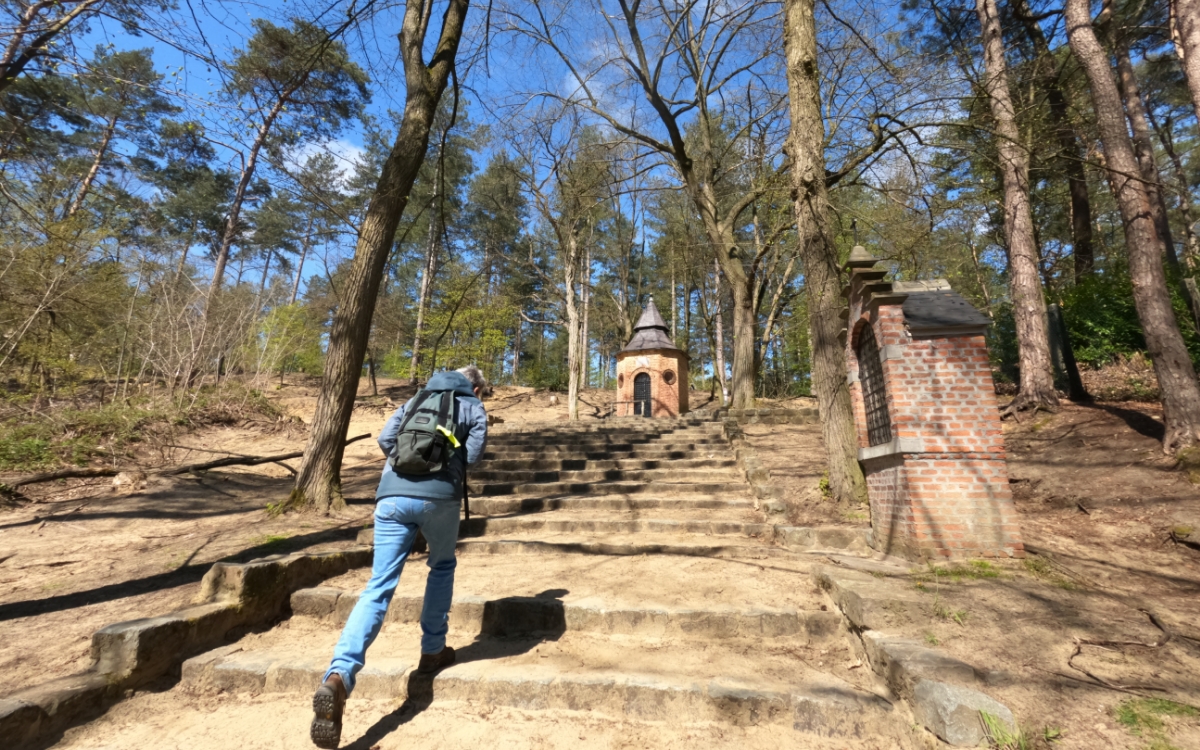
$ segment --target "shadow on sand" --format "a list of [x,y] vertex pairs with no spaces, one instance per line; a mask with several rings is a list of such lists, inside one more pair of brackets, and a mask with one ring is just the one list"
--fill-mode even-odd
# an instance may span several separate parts
[[[481,631],[474,642],[456,651],[456,664],[493,659],[501,659],[527,653],[542,643],[558,640],[566,630],[565,613],[562,597],[569,593],[566,589],[551,589],[532,597],[543,605],[530,608],[530,597],[512,597],[486,602]],[[406,701],[393,712],[381,718],[358,739],[346,746],[344,750],[369,750],[429,707],[435,699],[435,674],[423,675],[413,670],[408,679]],[[524,612],[518,629],[512,626],[512,618],[505,616],[506,611],[519,606]],[[530,618],[531,610],[537,614]]]

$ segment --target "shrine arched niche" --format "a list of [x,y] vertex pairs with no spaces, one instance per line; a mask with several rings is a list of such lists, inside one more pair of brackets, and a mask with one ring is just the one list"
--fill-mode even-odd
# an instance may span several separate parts
[[883,371],[879,346],[871,322],[865,318],[859,320],[855,327],[851,343],[851,350],[858,368],[858,377],[862,395],[867,429],[868,446],[875,446],[890,442],[893,436],[888,401],[887,386]]

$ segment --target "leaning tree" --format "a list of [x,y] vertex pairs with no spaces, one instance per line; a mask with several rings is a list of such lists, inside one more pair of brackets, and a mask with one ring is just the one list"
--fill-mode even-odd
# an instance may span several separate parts
[[411,0],[406,5],[400,35],[400,47],[407,88],[402,121],[359,230],[355,252],[331,328],[323,380],[302,464],[286,507],[307,507],[325,513],[345,507],[340,474],[346,432],[349,426],[370,333],[375,302],[398,225],[426,153],[436,110],[452,74],[470,0],[450,0],[443,16],[441,33],[431,59],[426,63],[423,50],[433,4],[432,0]]

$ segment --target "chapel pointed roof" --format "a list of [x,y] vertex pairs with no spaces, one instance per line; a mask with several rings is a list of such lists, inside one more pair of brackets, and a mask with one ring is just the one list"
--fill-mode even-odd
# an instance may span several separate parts
[[668,331],[667,325],[658,310],[651,295],[648,299],[647,304],[640,318],[634,327],[635,331],[640,330],[654,328],[660,329],[664,332]]
[[625,352],[641,350],[666,349],[677,349],[669,334],[667,325],[658,310],[651,296],[649,297],[645,308],[634,329],[634,335],[628,343],[621,351]]

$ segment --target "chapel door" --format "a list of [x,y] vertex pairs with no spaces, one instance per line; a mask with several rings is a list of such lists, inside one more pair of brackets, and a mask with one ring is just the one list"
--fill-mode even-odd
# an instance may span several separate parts
[[648,417],[652,417],[651,386],[651,381],[650,376],[646,373],[640,373],[635,376],[634,383],[634,414]]

